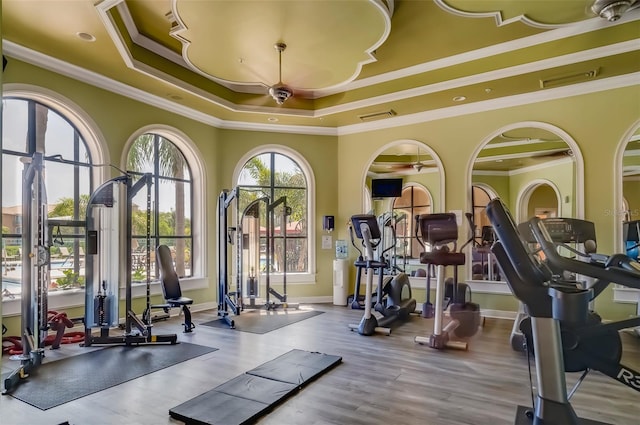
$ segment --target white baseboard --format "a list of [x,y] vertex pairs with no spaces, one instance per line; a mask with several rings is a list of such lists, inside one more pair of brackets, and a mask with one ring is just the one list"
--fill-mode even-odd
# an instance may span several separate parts
[[[480,313],[482,317],[489,318],[510,320],[513,321],[517,316],[517,312],[511,311],[507,311],[488,309],[482,309],[481,307]],[[416,312],[422,314],[422,303],[418,303],[416,307]],[[446,311],[444,315],[449,315]]]
[[491,318],[508,320],[512,321],[516,319],[518,313],[514,311],[507,311],[488,309],[481,309],[481,315],[484,317]]
[[[296,297],[298,298],[290,297],[288,301],[292,303],[307,304],[333,303],[333,296],[316,296],[314,297]],[[199,312],[209,310],[216,310],[218,305],[217,302],[210,301],[212,302],[207,302],[194,304],[189,307],[192,312]],[[170,313],[171,317],[179,316],[181,309],[171,309]],[[259,301],[257,304],[260,305]]]

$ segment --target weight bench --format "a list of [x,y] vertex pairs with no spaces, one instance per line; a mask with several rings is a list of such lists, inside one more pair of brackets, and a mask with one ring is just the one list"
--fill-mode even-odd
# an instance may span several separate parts
[[[168,246],[164,245],[159,245],[156,250],[156,256],[160,274],[160,281],[165,301],[164,304],[151,305],[150,309],[163,309],[167,314],[170,308],[176,307],[181,308],[184,315],[184,333],[190,333],[195,326],[192,322],[190,310],[188,306],[193,304],[193,300],[182,295],[179,279],[174,267],[171,252]],[[148,310],[146,313],[149,314]]]

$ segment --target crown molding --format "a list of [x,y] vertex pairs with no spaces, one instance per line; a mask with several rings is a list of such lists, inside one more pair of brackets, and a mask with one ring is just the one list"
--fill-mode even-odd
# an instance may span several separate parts
[[640,20],[640,12],[633,16],[627,15],[614,23],[608,23],[600,18],[591,20],[520,39],[514,40],[432,61],[378,75],[357,80],[343,87],[339,90],[324,90],[318,91],[320,97],[336,94],[342,91],[349,91],[383,83],[398,79],[453,66],[501,54],[563,39],[609,27],[623,24],[629,22]]
[[640,48],[640,42],[636,39],[557,57],[505,68],[432,84],[395,92],[362,100],[319,109],[315,111],[314,115],[319,117],[337,113],[346,112],[358,108],[368,107],[383,103],[394,102],[410,98],[458,88],[464,86],[478,84],[501,79],[513,77],[519,75],[596,59],[604,57],[636,51]]
[[[2,43],[3,53],[8,56],[102,89],[218,128],[316,135],[346,135],[410,125],[487,111],[519,106],[631,86],[639,86],[640,72],[602,79],[529,93],[476,102],[401,116],[397,116],[378,121],[348,125],[339,127],[299,126],[290,126],[271,124],[248,123],[239,121],[227,121],[191,108],[177,104],[165,98],[150,94],[144,91],[94,72],[36,51],[3,38]],[[629,41],[618,45],[627,50]],[[472,79],[468,79],[467,84],[476,83]],[[637,49],[637,40],[633,40],[635,47]],[[615,49],[614,45],[607,48]]]
[[438,120],[476,113],[520,106],[558,99],[567,98],[614,89],[640,85],[640,72],[603,79],[535,92],[503,97],[498,99],[482,101],[449,107],[431,111],[427,111],[401,116],[397,116],[376,122],[355,124],[338,127],[338,135],[345,135],[385,129]]

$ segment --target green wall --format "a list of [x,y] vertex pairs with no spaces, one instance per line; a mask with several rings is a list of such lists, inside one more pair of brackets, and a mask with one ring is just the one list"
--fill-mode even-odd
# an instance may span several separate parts
[[474,173],[472,177],[472,182],[475,186],[475,184],[484,185],[488,186],[495,191],[495,192],[505,203],[511,207],[510,196],[510,191],[509,187],[510,183],[510,179],[508,175],[494,175],[478,174]]
[[[216,162],[218,175],[223,188],[229,188],[233,186],[232,180],[234,169],[242,157],[249,151],[263,145],[282,145],[294,150],[307,160],[312,170],[315,180],[315,198],[316,212],[314,222],[309,225],[309,232],[315,232],[316,262],[316,284],[302,284],[288,287],[288,292],[291,297],[303,297],[326,296],[332,294],[333,280],[333,267],[332,263],[335,256],[335,248],[325,250],[321,249],[321,237],[324,233],[322,229],[322,216],[327,215],[337,216],[338,208],[336,194],[338,190],[338,177],[334,166],[337,153],[337,138],[332,136],[306,135],[230,130],[220,130],[220,158],[225,158]],[[336,230],[346,226],[346,222],[335,221]],[[332,233],[333,243],[335,247],[336,236]],[[291,276],[286,281],[295,281],[295,277]]]
[[[595,223],[599,237],[599,249],[603,252],[615,252],[613,236],[615,221],[607,209],[614,206],[614,171],[615,153],[624,136],[640,119],[640,106],[639,102],[640,86],[635,86],[525,105],[380,130],[340,136],[338,144],[338,170],[341,183],[338,196],[339,212],[338,220],[346,220],[351,215],[358,212],[361,204],[361,191],[359,187],[366,166],[365,161],[377,150],[389,142],[400,139],[413,139],[421,141],[431,147],[443,162],[446,179],[446,199],[445,210],[469,211],[471,178],[468,171],[475,152],[497,130],[521,122],[543,122],[557,127],[569,134],[577,143],[584,159],[585,218]],[[597,299],[596,307],[604,317],[610,319],[626,317],[635,311],[635,305],[612,303],[612,289],[608,290]],[[499,309],[498,297],[488,296],[482,308]],[[512,196],[516,193],[510,185],[510,204],[515,201]],[[614,110],[601,105],[617,105]],[[572,192],[571,203],[575,199]]]
[[[516,205],[518,201],[518,195],[523,193],[531,184],[531,182],[543,180],[552,184],[556,187],[559,193],[562,203],[558,212],[559,216],[571,217],[575,217],[575,185],[576,180],[573,163],[567,162],[538,169],[516,174],[510,177],[510,195],[511,201],[510,205],[511,211],[515,214],[518,209]],[[557,205],[557,199],[553,199],[551,206]],[[526,211],[527,219],[532,217],[529,211]],[[516,220],[521,221],[521,218],[516,217]]]
[[[335,250],[321,250],[321,217],[328,214],[336,216],[336,230],[332,235],[333,239],[348,239],[346,223],[351,215],[361,212],[363,183],[369,159],[383,146],[395,140],[408,139],[420,141],[434,150],[443,163],[445,179],[445,204],[439,210],[469,211],[471,174],[469,168],[475,151],[495,130],[520,122],[537,121],[551,124],[567,132],[577,143],[584,157],[585,173],[585,218],[595,222],[599,237],[599,247],[602,252],[614,252],[613,240],[614,218],[609,212],[614,209],[613,170],[616,149],[623,136],[639,119],[639,86],[618,89],[490,111],[361,133],[336,136],[317,136],[221,129],[168,112],[12,59],[3,81],[42,86],[69,99],[91,116],[106,141],[111,161],[118,164],[125,143],[131,134],[143,126],[158,124],[174,127],[184,133],[194,142],[206,166],[206,229],[208,276],[209,288],[187,293],[199,303],[214,301],[216,280],[216,201],[221,189],[231,187],[233,170],[237,162],[247,151],[265,144],[284,145],[298,152],[307,160],[314,172],[316,187],[316,221],[309,227],[316,233],[317,269],[316,284],[294,286],[290,292],[291,296],[330,296],[332,291],[332,262]],[[635,311],[635,306],[612,303],[612,293],[609,289],[598,300],[596,307],[606,319],[625,317]],[[515,308],[515,302],[508,296],[479,294],[473,297],[488,309]],[[509,193],[510,203],[514,202],[514,187],[510,182]],[[504,185],[490,184],[501,193]],[[602,108],[602,105],[616,105],[616,108]]]

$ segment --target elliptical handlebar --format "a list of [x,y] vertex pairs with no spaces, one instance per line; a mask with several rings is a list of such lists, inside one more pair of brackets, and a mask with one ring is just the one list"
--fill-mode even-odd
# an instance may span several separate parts
[[355,241],[353,233],[354,233],[353,225],[351,222],[349,225],[349,233],[352,245],[359,253],[359,258],[364,258],[362,250],[359,248]]
[[[352,216],[349,227],[350,237],[352,244],[360,254],[363,259],[364,253],[356,244],[354,236],[354,231],[356,237],[361,240],[362,245],[366,251],[365,240],[366,238],[372,249],[375,249],[381,241],[381,233],[375,216],[371,214],[361,214]],[[368,238],[362,233],[363,225],[364,223],[368,230]]]

